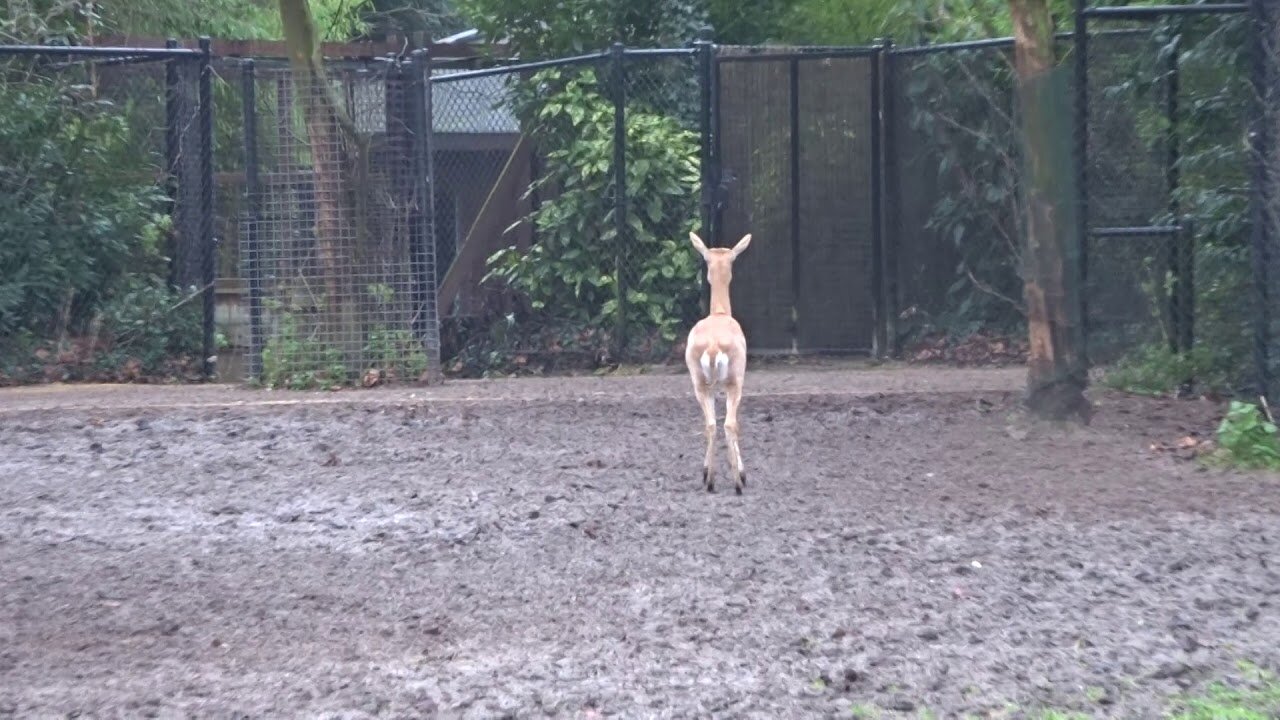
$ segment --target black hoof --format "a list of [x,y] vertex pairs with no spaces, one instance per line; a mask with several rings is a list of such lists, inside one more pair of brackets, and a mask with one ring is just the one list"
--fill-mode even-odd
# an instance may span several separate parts
[[745,487],[747,484],[747,477],[745,472],[739,472],[739,481],[741,485]]
[[714,483],[710,476],[710,472],[709,469],[704,467],[702,475],[702,479],[707,492],[714,492]]
[[743,495],[743,487],[742,485],[738,485],[737,487],[736,485],[736,494],[739,496]]

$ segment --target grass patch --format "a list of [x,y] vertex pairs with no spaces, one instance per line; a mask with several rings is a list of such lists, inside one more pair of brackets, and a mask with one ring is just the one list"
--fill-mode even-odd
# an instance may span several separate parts
[[1275,674],[1243,662],[1241,668],[1244,677],[1236,683],[1216,682],[1210,686],[1204,694],[1180,700],[1170,720],[1272,720],[1280,716],[1280,683]]
[[1105,372],[1101,383],[1108,387],[1138,395],[1165,396],[1174,394],[1187,382],[1202,392],[1227,392],[1231,386],[1231,378],[1223,369],[1222,358],[1206,346],[1198,344],[1188,353],[1175,353],[1162,343],[1143,346],[1126,355]]
[[[1171,700],[1164,717],[1168,720],[1274,720],[1280,717],[1280,679],[1273,673],[1243,661],[1239,665],[1241,677],[1230,682],[1222,681],[1215,682],[1200,692]],[[1093,716],[1083,712],[1054,709],[1026,710],[1011,705],[1006,708],[1008,715],[1000,714],[994,717],[1023,717],[1032,720],[1088,720]],[[863,720],[877,720],[888,717],[913,717],[908,713],[890,713],[873,704],[858,704],[850,708],[851,717]],[[914,716],[919,719],[942,717],[928,709],[919,709]]]

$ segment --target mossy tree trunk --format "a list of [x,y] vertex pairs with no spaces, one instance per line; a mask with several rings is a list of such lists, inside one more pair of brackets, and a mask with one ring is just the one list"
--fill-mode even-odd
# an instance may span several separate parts
[[350,362],[360,351],[362,340],[358,321],[359,297],[350,272],[364,247],[367,228],[361,181],[367,167],[369,142],[359,136],[340,98],[331,85],[325,71],[321,39],[307,0],[277,0],[294,78],[294,93],[302,108],[312,163],[315,212],[315,233],[324,285],[327,333],[338,345]]
[[1030,348],[1026,406],[1038,416],[1056,420],[1072,419],[1088,422],[1092,406],[1085,397],[1087,374],[1081,309],[1080,264],[1084,259],[1077,244],[1076,182],[1072,152],[1071,91],[1065,67],[1055,62],[1054,25],[1046,0],[1009,0],[1014,29],[1017,96],[1023,145],[1024,185],[1021,198],[1024,230],[1023,275]]

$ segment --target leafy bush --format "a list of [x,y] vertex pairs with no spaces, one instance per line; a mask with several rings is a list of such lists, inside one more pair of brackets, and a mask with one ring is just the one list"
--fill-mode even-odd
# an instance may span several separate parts
[[1202,343],[1186,353],[1177,353],[1170,349],[1167,343],[1141,345],[1107,369],[1103,382],[1110,387],[1132,393],[1157,396],[1174,394],[1184,384],[1189,383],[1204,392],[1227,392],[1232,387],[1231,356],[1223,357],[1222,350]]
[[294,315],[288,311],[278,314],[279,324],[268,340],[262,352],[262,382],[266,387],[299,390],[316,388],[331,389],[344,385],[350,378],[342,353],[339,349],[321,342],[314,336],[303,331]]
[[80,90],[50,84],[4,84],[0,88],[0,135],[6,138],[4,155],[0,159],[0,267],[7,268],[0,280],[0,336],[24,332],[81,332],[105,300],[122,287],[129,272],[164,272],[159,246],[168,223],[163,211],[164,196],[128,142],[129,125],[109,102],[80,96]]
[[1280,438],[1277,433],[1277,426],[1254,404],[1232,400],[1228,412],[1218,427],[1218,442],[1225,459],[1238,466],[1256,469],[1280,469]]
[[935,308],[920,308],[931,324],[953,336],[967,336],[983,328],[1002,333],[1019,331],[1025,326],[1020,271],[1021,226],[1016,197],[1021,174],[1017,131],[1013,122],[1013,72],[1009,53],[999,49],[930,54],[911,61],[905,76],[906,111],[912,132],[913,152],[927,159],[925,166],[936,167],[938,198],[929,211],[925,227],[948,246],[941,254],[957,261],[949,286]]
[[629,328],[649,328],[651,338],[670,345],[697,308],[697,258],[685,238],[697,223],[699,175],[697,134],[682,128],[676,121],[638,105],[629,106],[626,117],[628,209],[625,238],[618,238],[613,197],[613,105],[602,93],[594,71],[589,70],[567,78],[557,69],[537,75],[532,82],[559,88],[537,109],[535,134],[546,149],[547,172],[532,184],[528,193],[544,192],[551,196],[523,221],[534,223],[537,241],[526,253],[512,245],[489,258],[489,278],[503,282],[528,299],[533,325],[563,324],[571,328],[612,328],[623,322]]
[[201,295],[193,288],[186,292],[179,292],[169,288],[159,277],[133,276],[128,279],[124,288],[105,302],[101,312],[102,335],[110,339],[110,346],[98,363],[113,367],[132,361],[140,364],[139,370],[145,374],[162,371],[173,358],[199,358],[203,344]]

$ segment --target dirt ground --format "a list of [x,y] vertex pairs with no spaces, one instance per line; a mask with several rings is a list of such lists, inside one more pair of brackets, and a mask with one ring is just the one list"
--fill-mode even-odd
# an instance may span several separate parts
[[1274,475],[1228,473],[1151,448],[1196,432],[1209,436],[1221,407],[1205,401],[1156,401],[1095,392],[1099,412],[1088,429],[1061,429],[1028,422],[1016,411],[1023,370],[774,368],[751,375],[742,418],[748,494],[736,498],[724,473],[714,496],[700,490],[701,422],[685,378],[677,375],[449,383],[443,387],[321,394],[269,393],[226,387],[44,387],[0,393],[0,717],[735,717],[851,717],[852,708],[872,705],[908,718],[928,707],[939,717],[1009,716],[1010,708],[1060,707],[1099,717],[1156,718],[1171,696],[1233,673],[1240,659],[1280,668],[1280,483]]

